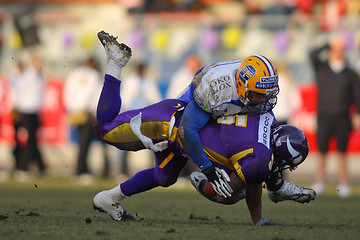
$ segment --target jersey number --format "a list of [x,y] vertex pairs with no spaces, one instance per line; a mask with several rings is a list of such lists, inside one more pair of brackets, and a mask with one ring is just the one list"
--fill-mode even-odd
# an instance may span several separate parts
[[226,116],[218,117],[217,119],[217,123],[222,124],[224,124],[231,125],[235,123],[236,126],[242,127],[246,127],[247,125],[247,115],[237,115],[233,116]]

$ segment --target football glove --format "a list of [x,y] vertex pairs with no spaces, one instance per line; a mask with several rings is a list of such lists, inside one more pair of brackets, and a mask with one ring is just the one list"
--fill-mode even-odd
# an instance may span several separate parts
[[230,180],[230,178],[226,171],[217,167],[211,166],[202,171],[206,176],[212,186],[218,195],[223,196],[221,197],[227,198],[232,196],[233,190],[229,184]]

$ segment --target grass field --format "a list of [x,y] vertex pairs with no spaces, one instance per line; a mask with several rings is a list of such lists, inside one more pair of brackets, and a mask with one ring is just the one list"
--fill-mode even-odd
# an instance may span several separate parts
[[227,206],[216,204],[200,196],[192,188],[178,189],[157,189],[131,197],[122,202],[122,207],[137,217],[136,222],[116,222],[107,215],[93,210],[92,205],[92,198],[98,191],[115,186],[114,181],[106,180],[101,180],[91,187],[85,187],[77,185],[68,179],[36,179],[29,183],[19,183],[12,181],[0,183],[0,239],[4,240],[11,239],[49,239],[53,240],[62,239],[147,239],[167,240],[174,239],[269,239],[273,240],[322,239],[332,240],[345,239],[360,239],[360,189],[356,186],[355,191],[356,195],[346,199],[340,199],[334,195],[321,196],[311,203],[303,204],[292,202],[271,203],[264,191],[263,198],[263,214],[264,218],[280,223],[289,225],[286,227],[253,227],[245,202],[241,201],[235,205]]

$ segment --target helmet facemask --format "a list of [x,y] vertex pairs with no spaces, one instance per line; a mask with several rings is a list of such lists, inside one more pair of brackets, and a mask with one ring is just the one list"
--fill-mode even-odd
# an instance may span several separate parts
[[277,102],[277,95],[279,91],[279,87],[277,86],[275,90],[274,89],[271,93],[265,94],[264,94],[254,91],[250,91],[250,90],[245,93],[245,97],[246,101],[245,105],[248,111],[252,113],[258,114],[262,114],[271,111],[275,106]]

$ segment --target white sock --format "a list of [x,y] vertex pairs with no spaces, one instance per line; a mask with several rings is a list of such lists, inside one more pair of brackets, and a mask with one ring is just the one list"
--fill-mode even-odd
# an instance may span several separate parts
[[120,186],[121,185],[117,185],[117,186],[109,190],[110,191],[112,196],[115,198],[117,199],[115,200],[122,200],[127,197],[122,193]]
[[106,74],[110,75],[114,77],[119,80],[121,79],[121,75],[122,67],[119,66],[114,64],[110,61],[107,65]]

